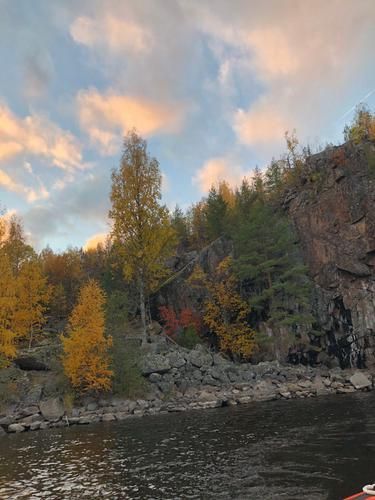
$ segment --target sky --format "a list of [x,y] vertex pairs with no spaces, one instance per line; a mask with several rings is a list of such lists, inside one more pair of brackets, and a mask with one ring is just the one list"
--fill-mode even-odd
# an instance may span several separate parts
[[108,215],[111,171],[119,165],[123,136],[133,126],[147,140],[150,154],[158,159],[163,176],[163,200],[171,209],[177,204],[184,209],[207,193],[212,183],[225,179],[234,187],[257,166],[261,168],[284,151],[284,131],[295,129],[300,142],[316,148],[328,142],[340,143],[344,125],[352,119],[355,106],[362,101],[375,109],[375,0],[183,0],[0,0],[0,204],[10,214],[15,213],[22,217],[29,240],[39,250],[47,245],[60,251],[69,246],[90,247],[109,231]]

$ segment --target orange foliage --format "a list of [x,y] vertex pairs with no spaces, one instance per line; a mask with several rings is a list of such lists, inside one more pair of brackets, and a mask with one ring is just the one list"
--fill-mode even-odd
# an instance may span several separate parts
[[206,288],[209,296],[205,303],[204,322],[208,327],[218,338],[220,349],[225,352],[240,355],[243,359],[248,359],[257,347],[255,339],[255,333],[247,323],[246,319],[250,311],[248,304],[243,300],[237,290],[238,284],[236,279],[231,271],[231,258],[227,257],[219,265],[214,278],[209,278],[200,267],[195,269],[191,281],[196,284],[198,283]]
[[202,324],[201,320],[199,315],[189,308],[184,308],[178,317],[173,309],[165,306],[160,306],[159,311],[160,317],[164,325],[164,328],[167,335],[175,339],[179,331],[192,327],[194,328],[195,332],[199,334],[201,330]]
[[16,352],[15,339],[16,335],[13,326],[14,326],[13,322],[14,314],[17,302],[15,280],[14,282],[10,261],[8,257],[2,253],[0,255],[0,366],[7,363],[8,360],[16,356]]
[[173,338],[175,338],[180,325],[174,310],[165,306],[161,306],[159,309],[160,318],[164,324],[164,328],[167,335]]
[[110,368],[109,348],[112,344],[112,339],[104,336],[105,319],[104,312],[105,297],[104,293],[96,281],[90,280],[80,291],[78,302],[70,315],[68,336],[62,338],[64,354],[62,359],[64,370],[73,387],[82,392],[107,390],[111,389],[111,382],[112,372]]

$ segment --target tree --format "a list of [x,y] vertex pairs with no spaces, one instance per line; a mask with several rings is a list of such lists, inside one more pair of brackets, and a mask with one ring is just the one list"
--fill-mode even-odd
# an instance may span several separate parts
[[171,224],[176,233],[179,243],[182,248],[186,248],[188,244],[189,238],[189,233],[187,221],[186,217],[180,207],[177,204],[171,218]]
[[207,230],[210,241],[214,240],[220,236],[223,235],[225,226],[225,219],[227,211],[227,204],[223,197],[217,190],[213,185],[209,192],[206,205]]
[[207,218],[207,207],[206,202],[207,201],[203,200],[192,205],[188,211],[187,216],[189,222],[192,245],[195,249],[200,249],[204,247],[209,241],[208,237]]
[[26,243],[26,238],[21,220],[14,214],[10,219],[7,225],[6,236],[2,246],[3,250],[8,256],[15,277],[19,272],[24,262],[36,257],[36,255],[32,247]]
[[62,337],[63,349],[63,357],[62,361],[65,372],[73,387],[81,392],[110,390],[112,373],[110,366],[109,350],[112,344],[112,338],[104,336],[105,324],[105,316],[104,312],[105,300],[104,293],[96,281],[90,279],[80,290],[78,301],[69,319],[68,335]]
[[160,204],[161,196],[161,175],[158,162],[155,158],[151,158],[148,153],[146,141],[137,135],[135,131],[131,131],[124,139],[124,149],[119,169],[113,171],[111,197],[112,207],[109,214],[113,222],[112,236],[120,246],[124,260],[124,276],[129,281],[134,280],[138,291],[142,328],[145,341],[147,332],[145,303],[150,292],[155,289],[159,281],[167,275],[165,264],[165,259],[172,254],[175,244],[175,233],[171,225],[168,211],[166,207]]
[[1,251],[0,254],[0,367],[16,355],[16,349],[15,342],[16,336],[13,322],[15,310],[17,302],[16,293],[16,289],[11,266],[8,256]]
[[67,311],[71,311],[78,297],[79,290],[85,279],[85,275],[83,270],[82,255],[82,251],[78,249],[70,248],[60,254],[56,254],[48,247],[41,252],[40,259],[43,272],[48,277],[48,282],[54,286],[63,286],[66,303]]
[[256,200],[247,218],[240,224],[234,237],[236,258],[234,267],[249,297],[249,303],[253,311],[258,314],[258,321],[267,321],[271,326],[289,325],[296,328],[303,324],[310,324],[313,318],[310,313],[310,297],[311,289],[307,274],[307,269],[301,262],[294,232],[287,219],[260,200]]
[[229,256],[221,261],[213,277],[206,275],[200,267],[196,267],[190,278],[191,285],[202,286],[206,289],[208,296],[204,303],[204,314],[203,321],[212,333],[217,337],[221,351],[240,356],[244,359],[249,359],[251,355],[257,348],[256,337],[256,333],[249,325],[247,321],[250,311],[249,306],[239,293],[238,289],[239,284],[235,276],[232,271],[232,259]]
[[47,279],[43,274],[39,262],[34,259],[23,264],[19,271],[16,284],[17,294],[17,305],[14,317],[14,327],[18,337],[24,337],[29,336],[29,348],[31,348],[34,334],[37,328],[39,331],[46,321],[45,313],[47,309],[47,304],[51,296],[51,287],[48,286]]
[[357,107],[357,108],[351,125],[346,125],[344,129],[344,137],[346,141],[352,141],[357,144],[365,140],[370,140],[375,141],[375,116],[365,105],[361,105]]

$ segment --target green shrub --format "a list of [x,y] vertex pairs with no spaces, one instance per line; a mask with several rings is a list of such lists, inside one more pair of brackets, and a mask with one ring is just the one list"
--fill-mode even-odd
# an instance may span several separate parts
[[141,373],[139,366],[142,354],[139,346],[133,344],[133,341],[126,342],[125,337],[121,338],[117,335],[113,338],[113,370],[114,374],[113,381],[113,391],[114,393],[131,399],[143,397],[147,391],[147,383]]
[[191,326],[184,328],[177,336],[176,340],[179,345],[188,349],[192,349],[197,345],[202,343],[201,339],[196,330],[194,326]]

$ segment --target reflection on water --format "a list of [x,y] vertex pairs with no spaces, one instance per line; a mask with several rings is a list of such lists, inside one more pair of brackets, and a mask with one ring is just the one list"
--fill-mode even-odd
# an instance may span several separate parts
[[360,489],[361,485],[375,481],[375,394],[369,393],[302,400],[259,403],[247,406],[132,419],[116,424],[112,423],[50,430],[19,435],[10,435],[0,440],[0,499],[73,499],[78,498],[143,499],[280,499],[339,499]]

